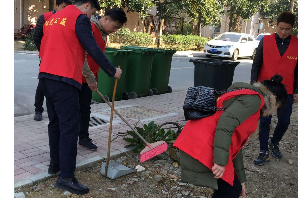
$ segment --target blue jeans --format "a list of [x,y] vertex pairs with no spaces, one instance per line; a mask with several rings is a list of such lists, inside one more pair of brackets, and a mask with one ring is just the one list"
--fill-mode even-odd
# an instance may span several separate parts
[[[272,139],[272,143],[279,143],[283,136],[287,130],[290,123],[290,118],[292,113],[293,101],[293,95],[289,94],[285,104],[278,108],[277,111],[278,122],[273,135]],[[268,151],[268,141],[270,132],[270,128],[271,120],[272,116],[267,116],[265,117],[261,117],[260,119],[259,132],[260,150]]]

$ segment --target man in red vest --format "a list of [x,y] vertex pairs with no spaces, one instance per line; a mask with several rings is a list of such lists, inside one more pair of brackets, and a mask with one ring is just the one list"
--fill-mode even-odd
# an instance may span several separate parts
[[[40,50],[41,63],[40,64],[39,77],[43,92],[46,98],[49,121],[48,128],[50,152],[50,165],[48,171],[49,175],[61,172],[55,184],[56,187],[73,193],[82,195],[89,192],[89,188],[83,185],[76,179],[74,174],[76,166],[77,144],[79,129],[79,94],[82,84],[82,68],[84,63],[86,51],[101,68],[111,77],[120,78],[122,71],[120,68],[116,68],[109,62],[96,42],[92,33],[90,18],[92,14],[94,14],[96,10],[100,10],[98,0],[75,0],[73,5],[68,6],[54,15],[46,21],[43,27],[44,31],[44,35],[42,39]],[[93,90],[97,90],[96,82],[88,86]]]
[[[89,131],[88,133],[90,117],[91,109],[92,90],[87,85],[98,82],[98,75],[99,67],[88,53],[83,69],[83,80],[82,87],[79,94],[80,108],[80,122],[79,141],[79,145],[93,151],[97,149],[97,147],[92,141],[89,136]],[[107,40],[107,35],[115,32],[123,26],[123,24],[127,22],[127,18],[125,12],[120,8],[113,8],[105,12],[105,15],[98,20],[96,16],[91,18],[92,31],[96,41],[98,45],[104,53],[105,49]],[[90,67],[91,71],[89,70],[88,66]]]
[[298,55],[298,39],[291,34],[295,21],[295,15],[292,13],[287,11],[282,13],[278,16],[276,28],[276,33],[264,37],[260,42],[253,63],[251,73],[251,82],[262,81],[268,79],[277,73],[283,77],[283,83],[287,90],[288,96],[287,103],[278,108],[277,112],[278,122],[274,132],[273,137],[269,139],[271,120],[272,116],[261,117],[260,120],[259,132],[260,150],[258,158],[254,160],[254,165],[264,165],[264,162],[269,162],[268,144],[271,151],[272,156],[281,160],[282,155],[279,149],[279,143],[283,136],[287,130],[290,123],[290,117],[292,113],[292,105],[298,101],[298,61],[297,63]]
[[[68,5],[70,5],[72,4],[70,0],[56,0],[56,9],[53,11],[45,13],[40,15],[37,21],[36,26],[34,30],[34,34],[33,39],[34,39],[34,43],[39,51],[40,51],[40,48],[41,40],[43,36],[43,26],[45,22],[46,21],[57,12],[63,9]],[[34,102],[35,109],[35,113],[34,120],[39,121],[43,120],[42,119],[42,112],[44,111],[43,107],[44,95],[42,92],[41,87],[39,81],[38,84],[36,91],[35,98],[35,104]]]

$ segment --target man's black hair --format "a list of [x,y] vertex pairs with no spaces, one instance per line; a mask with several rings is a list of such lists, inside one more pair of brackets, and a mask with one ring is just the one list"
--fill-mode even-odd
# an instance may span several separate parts
[[100,10],[100,6],[98,0],[75,0],[74,3],[76,5],[81,5],[86,3],[90,3],[91,4],[91,8],[97,8],[95,9]]
[[106,11],[104,16],[106,16],[110,17],[113,21],[117,21],[122,24],[126,23],[127,22],[127,18],[125,13],[123,9],[119,8],[113,8],[111,9],[107,11]]
[[277,24],[279,24],[281,22],[287,23],[292,25],[293,26],[294,26],[295,20],[295,16],[292,12],[288,11],[285,11],[280,14],[279,15],[277,19]]
[[63,3],[65,3],[67,5],[71,5],[72,4],[71,0],[56,0],[56,5],[58,5],[58,6],[62,4]]

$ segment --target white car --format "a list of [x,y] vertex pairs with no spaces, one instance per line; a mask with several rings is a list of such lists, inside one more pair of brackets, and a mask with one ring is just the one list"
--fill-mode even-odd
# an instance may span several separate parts
[[258,47],[259,43],[265,35],[270,35],[270,33],[261,33],[263,34],[259,34],[255,39],[255,43],[254,48],[256,49]]
[[207,42],[204,47],[204,50],[206,57],[216,56],[219,57],[226,57],[230,58],[234,61],[236,61],[238,57],[249,57],[253,58],[254,52],[254,39],[250,34],[240,33],[228,32],[226,32],[219,35],[219,36],[214,39]]

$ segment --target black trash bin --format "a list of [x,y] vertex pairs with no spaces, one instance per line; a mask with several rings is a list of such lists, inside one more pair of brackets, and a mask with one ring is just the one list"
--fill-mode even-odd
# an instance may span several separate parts
[[210,58],[200,58],[198,59],[190,59],[190,62],[193,62],[195,66],[194,73],[194,86],[205,86],[214,88],[221,91],[227,90],[231,85],[233,81],[234,72],[235,68],[240,62],[236,62],[225,60]]

